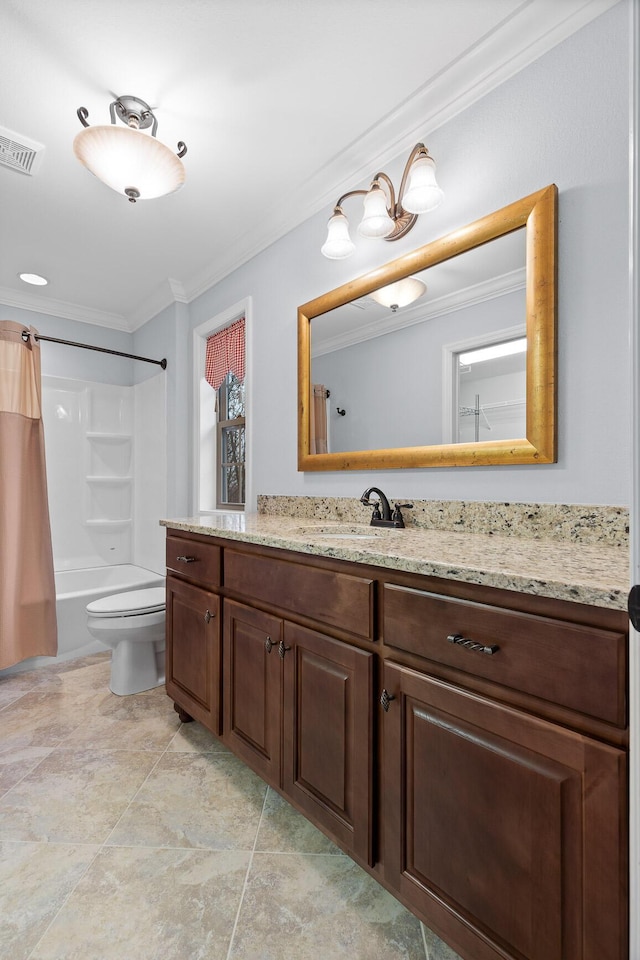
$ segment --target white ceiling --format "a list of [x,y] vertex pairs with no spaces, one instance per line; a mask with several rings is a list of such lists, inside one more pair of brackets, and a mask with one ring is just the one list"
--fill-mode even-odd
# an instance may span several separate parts
[[[338,195],[420,140],[428,140],[430,131],[616,2],[609,0],[91,0],[2,0],[0,35],[2,54],[0,125],[46,147],[34,177],[0,166],[0,302],[131,331],[172,301],[188,301],[318,210],[330,211]],[[179,139],[187,142],[186,185],[173,195],[132,205],[96,179],[74,159],[71,142],[81,128],[75,110],[86,106],[91,124],[109,123],[109,104],[116,95],[133,95],[153,105],[158,121],[158,138],[174,149]],[[27,287],[17,276],[21,271],[37,272],[50,279],[47,288]]]

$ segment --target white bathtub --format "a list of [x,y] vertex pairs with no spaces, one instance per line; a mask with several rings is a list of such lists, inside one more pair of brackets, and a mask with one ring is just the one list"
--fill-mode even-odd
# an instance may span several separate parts
[[[61,571],[55,573],[56,593],[56,609],[58,625],[58,660],[65,660],[107,650],[105,646],[90,636],[86,625],[86,605],[92,601],[108,595],[156,586],[164,586],[165,577],[147,569],[129,564],[110,566]],[[36,658],[50,663],[50,658]]]

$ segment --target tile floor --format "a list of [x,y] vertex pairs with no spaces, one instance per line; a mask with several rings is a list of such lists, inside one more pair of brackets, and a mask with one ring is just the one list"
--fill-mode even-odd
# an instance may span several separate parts
[[108,691],[109,654],[102,654],[0,679],[0,959],[5,960],[316,960],[458,960],[455,954],[197,723],[181,725],[163,688],[120,699]]

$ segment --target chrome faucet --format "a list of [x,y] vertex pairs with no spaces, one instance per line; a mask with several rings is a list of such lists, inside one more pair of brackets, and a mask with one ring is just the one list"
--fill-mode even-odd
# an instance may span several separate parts
[[[401,508],[410,508],[414,505],[409,503],[401,504],[395,504],[393,514],[388,500],[384,493],[377,487],[369,487],[363,494],[360,499],[363,504],[374,507],[371,520],[371,525],[376,526],[398,528],[405,528],[404,520],[401,512]],[[369,496],[373,493],[377,494],[378,500],[371,501]]]

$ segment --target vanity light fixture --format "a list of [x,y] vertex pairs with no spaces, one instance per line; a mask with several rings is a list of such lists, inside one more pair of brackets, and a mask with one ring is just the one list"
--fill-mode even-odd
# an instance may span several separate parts
[[368,190],[361,189],[347,192],[338,199],[328,223],[328,236],[320,251],[329,259],[344,259],[353,253],[355,246],[350,238],[348,221],[342,209],[343,202],[349,197],[359,195],[364,197],[364,213],[358,228],[360,235],[369,238],[381,238],[390,241],[398,239],[410,231],[416,222],[418,215],[434,210],[441,202],[444,196],[435,179],[435,163],[423,143],[417,143],[407,161],[402,177],[397,202],[392,181],[385,173],[379,172],[375,175]]
[[381,305],[389,308],[395,313],[398,309],[414,302],[425,294],[427,287],[423,281],[415,277],[410,276],[378,289],[370,294],[371,298]]
[[[84,106],[77,109],[77,115],[84,128],[74,139],[73,148],[77,158],[89,171],[114,190],[125,195],[133,204],[139,199],[149,199],[164,196],[177,190],[185,181],[185,173],[181,158],[188,152],[185,143],[179,140],[177,155],[156,138],[157,120],[150,106],[138,98],[131,96],[119,97],[110,104],[111,124],[91,127],[87,122],[88,111]],[[123,127],[116,126],[116,117],[127,126]],[[152,124],[151,135],[142,133]]]

